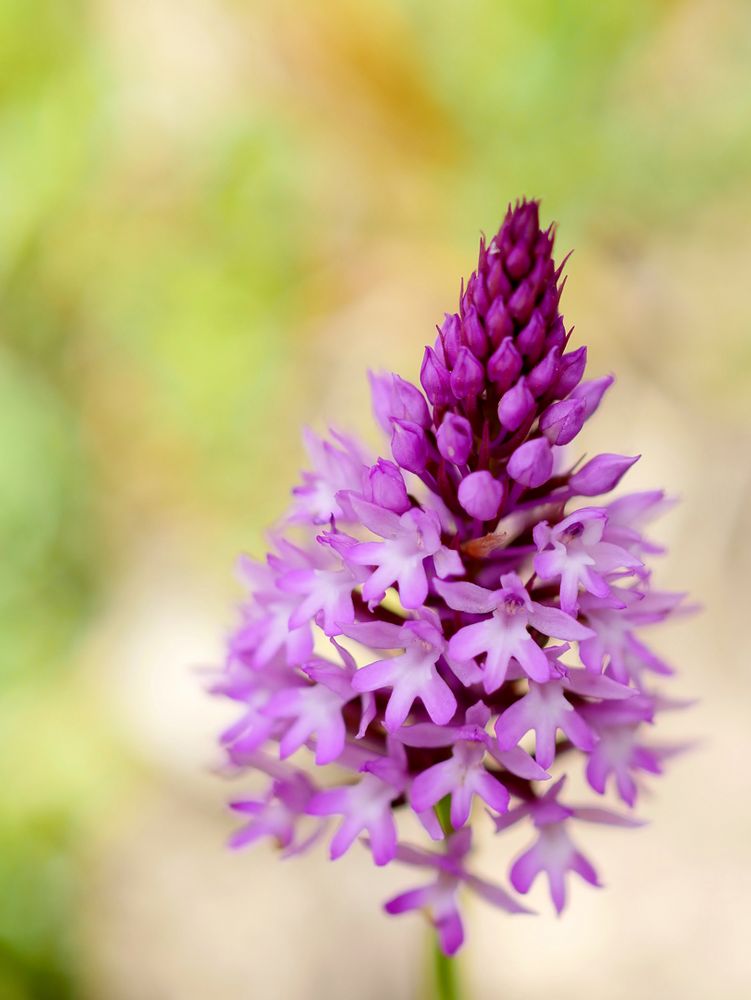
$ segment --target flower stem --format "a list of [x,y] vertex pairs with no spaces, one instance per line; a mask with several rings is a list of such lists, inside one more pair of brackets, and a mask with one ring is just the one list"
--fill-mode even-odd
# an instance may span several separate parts
[[461,996],[457,966],[457,960],[444,954],[436,942],[434,947],[433,975],[435,991],[433,995],[436,1000],[461,1000]]
[[446,795],[433,807],[445,837],[449,837],[454,832],[450,817],[451,795]]
[[[433,978],[434,990],[432,997],[436,1000],[461,1000],[460,980],[457,960],[444,954],[434,936],[433,951]],[[445,837],[450,837],[454,831],[450,816],[451,797],[447,795],[436,804],[434,809]]]

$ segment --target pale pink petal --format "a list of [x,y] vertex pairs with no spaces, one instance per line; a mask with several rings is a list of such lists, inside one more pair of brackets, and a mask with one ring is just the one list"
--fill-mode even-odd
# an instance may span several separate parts
[[451,792],[451,796],[450,817],[452,825],[456,829],[462,828],[469,818],[473,795],[473,789],[469,782],[455,783]]
[[507,892],[500,887],[475,876],[470,876],[465,879],[467,885],[471,887],[482,899],[507,912],[515,914],[527,914],[532,913]]
[[401,648],[403,643],[402,626],[385,622],[357,622],[347,625],[342,633],[365,645],[383,649],[392,649]]
[[559,726],[572,743],[581,750],[588,752],[593,749],[597,741],[591,729],[577,711],[573,709],[560,714]]
[[449,656],[458,660],[469,660],[491,648],[499,630],[494,629],[492,620],[486,620],[466,626],[458,631],[450,640],[448,650]]
[[558,609],[543,605],[536,602],[532,602],[533,609],[529,616],[530,623],[541,632],[546,635],[557,638],[571,640],[587,639],[593,635],[593,631],[576,621],[573,617]]
[[346,735],[346,728],[341,714],[331,716],[327,724],[318,728],[316,735],[316,745],[315,760],[317,765],[324,765],[330,763],[339,758],[344,748]]
[[330,846],[330,856],[331,860],[336,860],[344,854],[349,848],[362,830],[362,825],[356,817],[346,816],[343,820],[331,841]]
[[436,580],[433,585],[451,609],[473,613],[486,613],[496,608],[498,600],[497,592],[489,590],[468,582],[448,582]]
[[446,547],[442,547],[434,553],[433,558],[436,572],[439,577],[456,576],[464,574],[464,567],[459,554],[456,550],[450,549]]
[[406,684],[402,685],[396,684],[388,701],[384,715],[384,722],[388,732],[393,733],[401,727],[407,718],[413,705],[416,695],[412,687]]
[[348,549],[346,556],[346,560],[357,565],[377,565],[383,553],[383,542],[364,542],[355,544]]
[[500,751],[491,746],[489,750],[493,757],[507,770],[511,773],[527,780],[550,780],[550,775],[524,750],[518,746],[513,746],[508,750]]
[[357,692],[370,692],[393,685],[400,675],[400,665],[398,661],[400,657],[390,659],[379,660],[362,667],[357,670],[351,682],[352,689]]
[[426,572],[422,561],[415,561],[406,566],[399,574],[397,580],[399,587],[400,600],[404,608],[413,609],[421,607],[427,598],[428,590],[428,584]]
[[384,538],[393,539],[400,535],[401,528],[399,515],[394,513],[353,494],[349,499],[352,507],[361,522],[374,533]]
[[447,724],[454,716],[457,706],[456,698],[449,687],[438,674],[434,673],[432,680],[426,685],[422,687],[419,693],[428,714],[434,723],[442,726]]
[[514,649],[514,655],[528,676],[539,682],[546,682],[550,677],[550,664],[544,652],[530,637],[517,644]]

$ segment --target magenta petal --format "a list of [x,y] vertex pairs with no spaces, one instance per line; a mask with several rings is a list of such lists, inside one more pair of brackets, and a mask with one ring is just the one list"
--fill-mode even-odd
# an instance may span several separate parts
[[493,884],[471,875],[465,882],[485,901],[509,913],[516,914],[528,914],[532,912],[499,886]]
[[509,879],[514,888],[522,894],[527,894],[537,876],[542,869],[542,865],[537,846],[535,845],[520,856],[511,867],[509,874]]
[[610,810],[595,806],[575,807],[574,812],[575,817],[583,821],[619,827],[636,828],[645,825],[645,821],[629,816],[616,813]]
[[633,697],[638,693],[634,688],[630,688],[604,675],[595,675],[588,671],[582,670],[570,670],[564,683],[566,687],[575,693],[587,697],[622,700]]
[[581,624],[573,617],[558,609],[533,602],[533,610],[529,617],[530,622],[533,626],[546,635],[556,638],[570,640],[586,639],[594,634],[592,630]]
[[371,692],[381,688],[391,686],[394,682],[398,672],[395,668],[394,659],[384,659],[369,664],[358,669],[352,679],[352,689],[357,692]]
[[580,852],[575,852],[572,856],[570,864],[571,869],[581,876],[587,882],[596,887],[600,886],[599,878],[594,868],[588,860]]
[[361,825],[351,818],[348,817],[343,820],[331,841],[330,846],[330,856],[331,860],[336,860],[346,852],[352,844],[362,829]]
[[531,638],[519,644],[515,651],[515,657],[529,677],[538,682],[546,682],[550,676],[550,667],[549,662],[542,649]]
[[573,493],[584,496],[596,496],[608,492],[614,488],[632,465],[638,460],[640,456],[629,457],[615,454],[601,454],[596,456],[571,476],[570,486]]
[[347,561],[359,565],[377,565],[381,556],[383,549],[383,542],[365,542],[363,543],[358,543],[350,547],[347,553]]
[[433,556],[435,568],[437,575],[442,578],[449,576],[456,576],[464,574],[464,567],[459,553],[452,549],[441,547]]
[[344,749],[346,733],[344,722],[340,714],[331,718],[325,727],[319,727],[316,737],[316,745],[315,760],[318,765],[328,764],[338,759],[341,755]]
[[558,869],[548,869],[547,874],[551,898],[558,914],[562,912],[565,907],[566,899],[566,894],[565,875],[563,871]]
[[410,800],[414,809],[419,812],[434,806],[441,799],[452,791],[456,778],[456,768],[453,760],[447,760],[434,765],[418,775],[413,781],[410,792]]
[[518,746],[514,745],[509,749],[500,752],[491,747],[491,752],[501,765],[512,774],[528,780],[550,780],[550,775],[528,753]]
[[369,824],[371,846],[374,862],[379,866],[385,865],[394,859],[396,852],[397,837],[393,817],[390,811],[384,811],[378,818]]
[[475,793],[488,805],[500,813],[508,811],[509,797],[509,792],[499,781],[488,772],[478,772],[474,779],[473,785]]
[[439,919],[436,923],[436,927],[442,951],[449,957],[453,956],[459,949],[463,943],[464,939],[464,933],[461,919],[458,911],[452,911]]
[[397,684],[393,689],[385,710],[384,719],[385,727],[389,733],[394,733],[402,726],[410,712],[416,696],[415,692],[407,686],[401,686]]
[[534,727],[535,721],[529,710],[528,703],[523,698],[517,701],[502,713],[496,722],[495,728],[499,749],[504,752],[516,747],[523,736]]
[[419,694],[428,713],[433,722],[442,726],[448,723],[453,717],[456,711],[457,705],[456,699],[453,693],[446,683],[436,674],[432,681],[421,690]]
[[574,710],[561,715],[559,724],[564,733],[576,747],[586,752],[591,751],[594,747],[597,741],[592,731],[580,715]]
[[423,605],[428,593],[428,583],[426,574],[422,561],[405,568],[400,574],[398,578],[400,600],[405,609],[417,609]]
[[438,726],[432,723],[417,723],[400,729],[394,734],[405,746],[418,747],[438,747],[449,746],[457,740],[461,731],[459,727]]
[[367,646],[383,649],[396,649],[402,647],[403,634],[399,625],[378,621],[371,622],[357,622],[346,625],[343,629],[343,634],[348,636]]
[[353,495],[350,499],[353,509],[364,525],[376,534],[384,538],[393,539],[400,533],[400,517],[392,511]]
[[555,759],[556,751],[556,724],[546,722],[546,720],[541,720],[535,729],[535,760],[545,769],[549,768]]
[[395,897],[384,904],[384,908],[390,915],[396,915],[416,909],[420,909],[429,905],[432,895],[432,886],[425,887],[409,890]]
[[449,643],[448,652],[451,657],[461,661],[469,660],[492,647],[493,639],[492,624],[487,621],[482,621],[464,627],[452,637]]
[[608,762],[604,755],[593,755],[588,756],[586,770],[586,778],[592,789],[600,794],[604,794],[608,775],[610,771],[610,767]]
[[450,816],[451,823],[455,830],[458,830],[466,824],[469,818],[471,810],[473,795],[473,787],[467,782],[455,784],[451,793]]
[[310,815],[325,816],[343,812],[346,808],[348,788],[336,788],[321,791],[313,795],[308,805],[306,810]]
[[523,443],[512,455],[507,465],[508,474],[519,484],[530,488],[534,488],[542,485],[550,478],[553,468],[553,454],[546,438],[536,438]]
[[496,608],[498,599],[496,592],[484,588],[468,582],[447,582],[436,580],[434,584],[436,590],[451,609],[478,614],[486,613]]

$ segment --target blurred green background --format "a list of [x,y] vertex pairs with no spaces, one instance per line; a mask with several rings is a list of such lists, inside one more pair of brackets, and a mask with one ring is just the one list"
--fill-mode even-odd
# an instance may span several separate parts
[[[559,222],[559,253],[576,246],[565,304],[580,337],[591,343],[594,372],[623,371],[625,388],[610,417],[624,445],[635,425],[654,439],[653,479],[678,462],[667,486],[687,496],[672,579],[726,596],[748,562],[751,359],[751,5],[745,0],[445,0],[274,0],[0,0],[0,772],[0,998],[284,996],[280,983],[247,994],[231,986],[234,960],[211,952],[193,992],[159,954],[137,958],[140,980],[124,957],[147,910],[125,906],[116,886],[164,864],[159,852],[137,863],[126,849],[134,820],[160,812],[138,844],[169,846],[207,824],[202,850],[220,852],[226,826],[209,768],[218,716],[193,668],[216,660],[235,598],[230,566],[238,549],[258,550],[265,525],[279,513],[301,457],[299,425],[333,422],[367,432],[364,368],[394,366],[413,377],[433,325],[456,300],[459,278],[472,270],[480,228],[492,232],[510,198],[542,196],[544,218]],[[203,890],[177,879],[176,908]],[[724,533],[706,524],[706,504],[721,506]],[[706,661],[691,679],[696,690],[709,675]],[[190,947],[187,931],[173,948]]]

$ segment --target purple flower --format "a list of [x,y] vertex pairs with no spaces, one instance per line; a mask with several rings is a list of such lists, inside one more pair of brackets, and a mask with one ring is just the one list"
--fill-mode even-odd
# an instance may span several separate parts
[[539,873],[543,872],[547,875],[552,899],[558,914],[564,909],[566,898],[566,887],[565,878],[567,871],[573,871],[590,884],[599,888],[600,884],[596,871],[588,860],[575,846],[568,832],[567,825],[563,822],[540,823],[538,830],[538,837],[535,843],[516,860],[511,869],[509,877],[512,885],[520,893],[527,893]]
[[[284,573],[277,579],[277,587],[282,593],[296,596],[297,600],[288,619],[288,627],[292,630],[303,628],[312,620],[318,621],[327,636],[338,635],[337,623],[354,621],[353,589],[359,581],[357,576],[348,565],[336,568],[313,567],[306,569],[294,569]],[[330,539],[324,535],[322,541],[329,543]]]
[[361,490],[367,466],[365,454],[355,442],[342,435],[333,434],[338,446],[322,440],[310,430],[304,432],[304,442],[315,471],[303,474],[303,485],[292,490],[295,499],[289,519],[303,523],[326,524],[333,517],[344,520],[344,514],[336,500],[336,494],[341,490]]
[[256,756],[253,761],[257,769],[271,774],[273,779],[265,795],[259,799],[240,800],[230,803],[230,809],[247,818],[245,825],[239,828],[230,839],[229,846],[235,849],[243,848],[266,836],[272,838],[285,857],[300,853],[314,843],[322,833],[322,828],[319,824],[305,837],[299,836],[300,820],[304,815],[315,793],[315,787],[307,776],[300,771],[282,769],[260,756]]
[[446,955],[454,955],[464,942],[464,931],[458,901],[458,894],[463,887],[471,889],[484,900],[509,913],[518,914],[531,912],[501,888],[468,872],[463,861],[471,851],[471,829],[466,828],[448,838],[445,853],[441,854],[403,845],[397,848],[396,859],[405,864],[433,869],[435,873],[434,881],[420,888],[409,890],[388,901],[385,905],[386,912],[395,915],[418,909],[426,911],[437,932],[441,948]]
[[400,516],[366,501],[352,496],[351,502],[363,525],[386,540],[382,542],[366,542],[354,545],[346,553],[345,559],[350,565],[376,567],[362,588],[363,597],[369,602],[378,603],[384,598],[386,589],[394,584],[398,586],[401,603],[406,609],[420,608],[428,596],[428,581],[425,560],[432,556],[436,565],[436,572],[441,576],[461,573],[463,569],[458,553],[442,546],[438,517],[431,511],[412,509]]
[[[524,735],[531,730],[536,734],[535,759],[542,768],[548,768],[554,761],[556,750],[556,734],[559,729],[575,747],[586,752],[593,752],[597,742],[596,734],[566,695],[596,697],[604,700],[629,698],[634,691],[604,676],[592,676],[581,670],[567,670],[557,663],[554,650],[548,650],[548,656],[563,675],[560,679],[541,684],[530,681],[528,692],[500,715],[495,726],[499,750],[509,750],[518,745]],[[558,648],[565,652],[568,646]]]
[[[583,463],[578,436],[614,381],[611,375],[585,380],[586,347],[574,345],[560,311],[563,267],[553,261],[554,228],[540,229],[538,203],[524,201],[509,209],[498,233],[480,245],[479,262],[422,358],[419,387],[392,373],[370,374],[374,416],[385,438],[375,457],[346,435],[304,435],[310,463],[262,562],[242,558],[239,571],[248,593],[211,690],[236,705],[238,718],[219,736],[229,775],[239,780],[247,772],[266,774],[266,792],[236,799],[231,808],[244,822],[230,840],[235,848],[269,837],[285,855],[304,851],[326,836],[332,860],[360,841],[380,866],[394,860],[430,871],[431,878],[386,903],[391,915],[418,909],[427,914],[447,955],[455,953],[465,937],[459,899],[467,889],[509,913],[528,912],[513,894],[470,873],[474,826],[492,823],[499,835],[518,822],[530,827],[535,838],[509,868],[512,889],[524,895],[540,873],[546,875],[555,909],[563,909],[570,872],[595,886],[600,880],[572,833],[578,823],[638,826],[639,821],[595,805],[567,803],[563,791],[566,774],[585,775],[593,802],[611,792],[632,808],[646,775],[656,776],[682,747],[658,745],[648,736],[665,710],[686,706],[653,687],[674,672],[645,642],[644,630],[690,610],[682,595],[654,589],[649,561],[662,551],[643,531],[672,505],[661,490],[633,493],[577,509],[578,498],[608,494],[637,459],[604,452]],[[404,841],[410,828],[439,846],[434,852]],[[564,776],[551,786],[551,769]]]
[[565,779],[561,779],[540,798],[522,805],[513,812],[495,821],[499,833],[525,817],[530,817],[537,831],[537,838],[531,847],[526,850],[514,861],[509,874],[510,882],[519,893],[526,894],[539,874],[546,873],[551,897],[557,913],[561,913],[566,903],[566,876],[569,871],[574,872],[591,885],[599,887],[600,883],[594,867],[575,845],[570,833],[571,820],[579,819],[584,821],[616,826],[639,826],[639,822],[602,809],[565,806],[557,801]]
[[623,548],[603,539],[608,515],[604,508],[582,508],[552,527],[544,520],[534,527],[533,537],[539,553],[534,559],[534,569],[542,580],[560,579],[560,607],[570,615],[577,612],[579,586],[591,594],[604,599],[612,593],[607,577],[620,569],[628,570],[641,568],[643,564]]
[[679,751],[681,747],[656,747],[644,742],[642,734],[642,724],[651,721],[654,717],[656,706],[655,700],[646,695],[641,695],[620,706],[610,705],[585,705],[584,712],[589,724],[597,735],[597,742],[587,761],[586,776],[591,787],[601,795],[605,793],[607,784],[611,777],[618,795],[628,805],[633,807],[637,801],[639,771],[658,776],[663,772],[662,762]]
[[440,725],[448,723],[454,715],[457,705],[453,692],[436,668],[436,663],[445,652],[446,643],[437,622],[429,620],[411,620],[400,626],[386,622],[356,623],[346,628],[346,634],[368,646],[383,649],[403,648],[402,654],[392,658],[378,660],[359,668],[352,680],[353,689],[360,692],[373,692],[387,687],[392,691],[384,715],[385,728],[392,732],[403,724],[413,706],[415,699],[420,699],[432,721]]
[[330,853],[332,860],[344,854],[361,833],[368,832],[374,861],[378,865],[384,865],[393,859],[396,853],[397,835],[391,805],[401,794],[401,789],[373,774],[365,774],[357,784],[324,790],[315,794],[307,805],[308,814],[319,816],[340,814],[343,818],[338,830],[331,842]]
[[447,796],[451,797],[450,815],[452,826],[456,829],[462,828],[469,818],[472,800],[475,795],[497,812],[504,812],[508,809],[509,793],[503,784],[485,767],[484,760],[486,749],[482,739],[458,739],[453,746],[451,758],[440,762],[421,772],[414,780],[411,787],[410,798],[413,806],[417,812],[423,812]]
[[510,661],[514,659],[530,678],[543,682],[550,678],[549,660],[528,630],[533,627],[546,636],[564,639],[585,639],[593,633],[561,610],[534,602],[517,574],[509,573],[501,576],[501,588],[492,591],[466,582],[448,583],[436,582],[435,587],[451,609],[477,614],[492,612],[492,617],[464,626],[449,641],[449,655],[460,661],[466,661],[485,653],[483,672],[485,690],[490,693],[498,689],[504,681]]
[[285,651],[288,664],[302,662],[311,655],[313,642],[310,623],[307,621],[297,626],[290,626],[290,619],[297,609],[298,601],[295,595],[286,594],[279,589],[277,580],[270,566],[259,566],[245,559],[241,563],[242,574],[252,587],[254,602],[245,612],[243,621],[231,639],[233,654],[249,658],[256,668],[261,669],[269,665],[280,651]]

